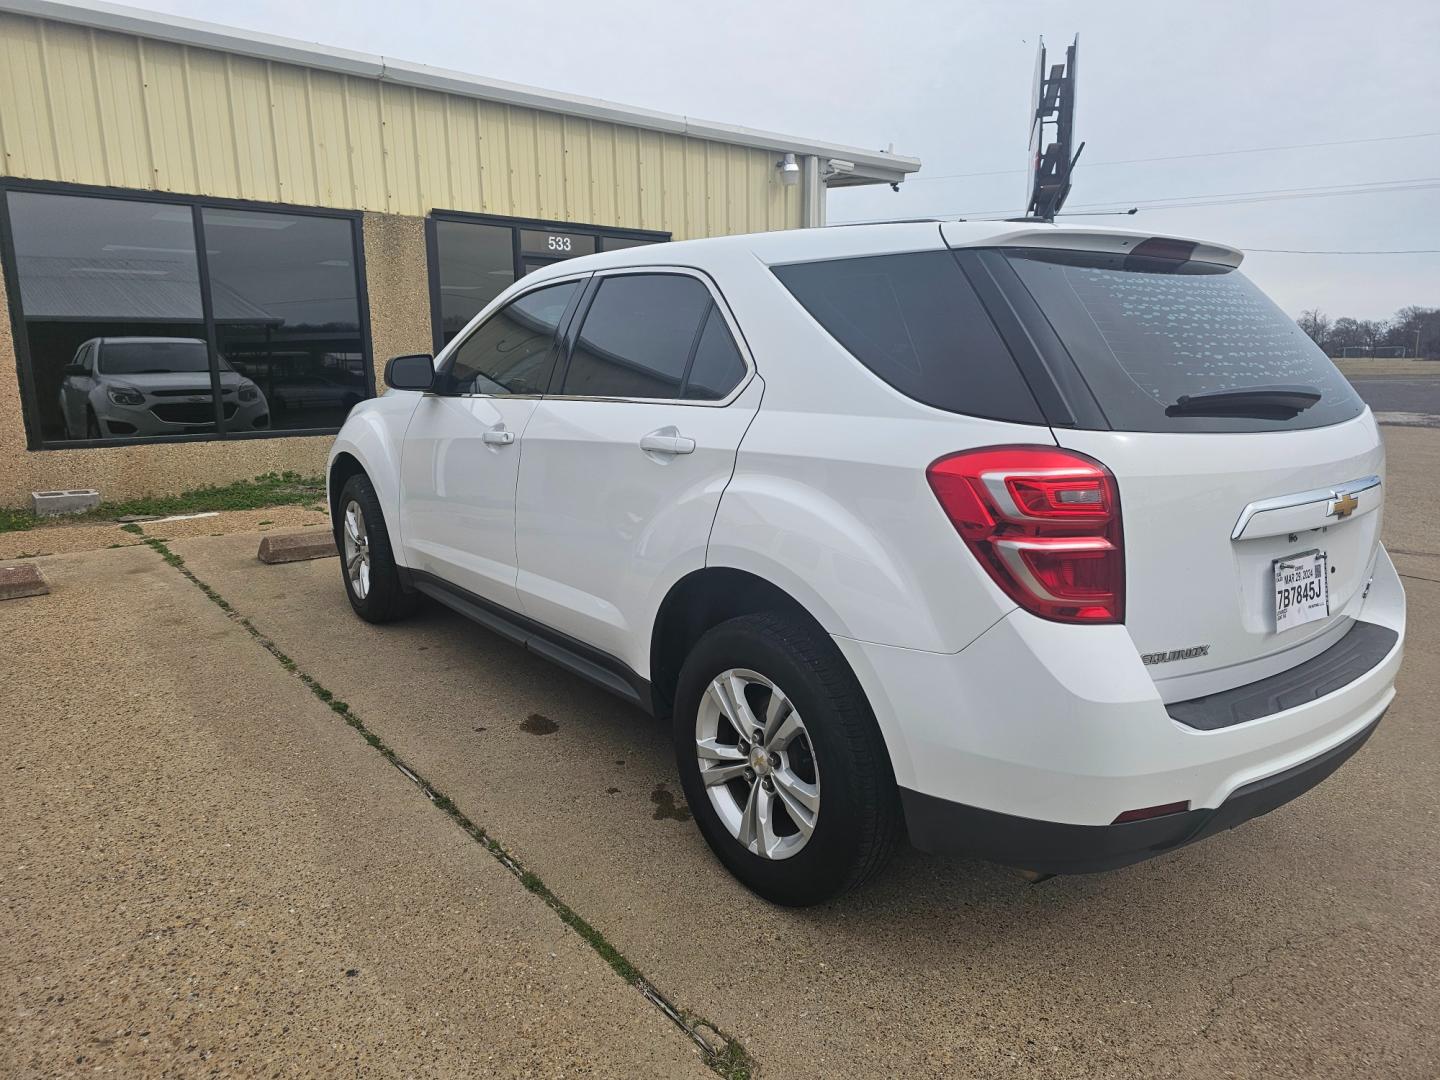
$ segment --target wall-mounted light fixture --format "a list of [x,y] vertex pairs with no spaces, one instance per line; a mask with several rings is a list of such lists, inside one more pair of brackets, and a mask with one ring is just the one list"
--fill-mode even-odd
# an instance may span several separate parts
[[781,159],[775,164],[784,185],[792,186],[799,182],[801,170],[794,153],[785,153]]

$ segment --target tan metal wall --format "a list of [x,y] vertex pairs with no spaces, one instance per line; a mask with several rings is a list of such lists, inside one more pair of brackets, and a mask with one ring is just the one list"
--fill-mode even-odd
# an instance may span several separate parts
[[493,103],[10,14],[0,14],[0,175],[422,216],[436,208],[670,231],[676,239],[800,226],[800,190],[779,183],[771,152]]

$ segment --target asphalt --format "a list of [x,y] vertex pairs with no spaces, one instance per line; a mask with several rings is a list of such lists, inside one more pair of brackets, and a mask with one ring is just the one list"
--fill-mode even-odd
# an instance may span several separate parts
[[[254,560],[257,533],[168,537],[191,571],[536,876],[680,1007],[739,1039],[763,1076],[1187,1077],[1433,1077],[1440,1073],[1440,805],[1435,717],[1440,688],[1440,436],[1423,428],[1385,427],[1390,465],[1385,530],[1410,597],[1409,643],[1395,704],[1366,748],[1312,794],[1233,832],[1123,871],[1030,884],[1001,868],[904,852],[879,882],[820,909],[777,910],[744,891],[710,858],[679,795],[666,732],[654,721],[456,617],[430,607],[406,624],[372,628],[348,612],[334,559],[264,568]],[[41,559],[55,593],[0,607],[0,630],[20,648],[0,714],[13,764],[4,793],[4,1005],[8,1018],[0,1072],[56,1074],[76,1056],[116,1072],[200,1071],[189,1045],[211,1047],[232,1073],[357,1071],[389,1075],[600,1073],[655,1076],[699,1067],[684,1036],[543,905],[185,576],[144,547]],[[140,1026],[165,1033],[165,1049],[136,1057]],[[564,960],[563,993],[542,972]],[[505,967],[511,949],[530,966]]]
[[1382,424],[1407,426],[1440,427],[1440,377],[1431,375],[1415,377],[1376,376],[1372,377],[1351,377],[1350,381],[1364,401],[1369,404]]

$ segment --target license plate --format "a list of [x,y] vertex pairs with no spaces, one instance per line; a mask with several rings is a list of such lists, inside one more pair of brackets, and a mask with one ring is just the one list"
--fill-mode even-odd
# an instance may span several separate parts
[[1285,557],[1274,562],[1275,620],[1277,634],[1329,616],[1327,553],[1319,549]]

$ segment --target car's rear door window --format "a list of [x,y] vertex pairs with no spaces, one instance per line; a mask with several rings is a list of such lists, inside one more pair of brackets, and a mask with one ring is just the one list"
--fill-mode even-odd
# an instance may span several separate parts
[[744,361],[723,316],[718,308],[712,303],[699,339],[682,395],[687,400],[722,400],[744,379],[746,369]]
[[681,399],[687,370],[713,299],[703,282],[687,275],[669,274],[623,274],[604,278],[599,284],[573,348],[561,391],[564,396],[612,397],[648,399]]
[[[1004,256],[1048,320],[1088,384],[1113,429],[1136,431],[1268,431],[1318,427],[1352,419],[1365,408],[1353,389],[1323,352],[1257,287],[1235,268],[1204,262],[1140,258],[1118,254],[1009,249]],[[1290,416],[1191,415],[1176,407],[1182,397],[1269,387],[1314,388],[1320,401]]]
[[949,251],[929,251],[790,264],[773,267],[773,273],[814,319],[865,367],[898,391],[917,401],[952,412],[1022,423],[1042,423],[1045,418],[1013,358],[954,257]]

